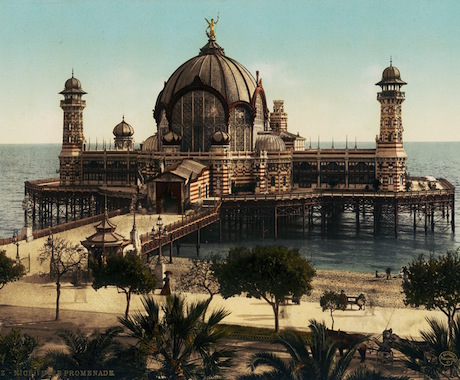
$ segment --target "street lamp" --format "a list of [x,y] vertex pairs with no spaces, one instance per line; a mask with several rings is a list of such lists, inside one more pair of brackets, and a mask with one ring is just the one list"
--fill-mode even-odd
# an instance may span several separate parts
[[[163,282],[164,266],[162,260],[162,254],[161,237],[167,233],[166,228],[163,228],[163,221],[161,217],[161,215],[160,214],[157,221],[157,225],[158,233],[157,231],[158,236],[159,248],[157,260],[155,267],[155,272],[157,280],[157,284],[162,284]],[[153,226],[151,235],[153,240],[155,240],[155,229]]]
[[54,236],[51,230],[47,240],[48,245],[51,249],[50,270],[50,278],[52,278],[54,273]]
[[22,263],[21,262],[19,254],[19,246],[18,231],[16,228],[13,232],[13,242],[16,246],[17,248],[16,259],[16,263],[18,264]]

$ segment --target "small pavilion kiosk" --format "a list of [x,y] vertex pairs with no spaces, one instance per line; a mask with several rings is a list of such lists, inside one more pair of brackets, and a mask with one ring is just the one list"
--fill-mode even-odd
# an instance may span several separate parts
[[125,246],[129,244],[129,240],[126,239],[121,235],[115,232],[116,225],[110,222],[107,211],[106,209],[103,220],[96,226],[96,233],[88,237],[83,241],[81,243],[89,252],[93,258],[97,259],[101,262],[105,262],[106,257],[109,255],[118,254],[122,254]]

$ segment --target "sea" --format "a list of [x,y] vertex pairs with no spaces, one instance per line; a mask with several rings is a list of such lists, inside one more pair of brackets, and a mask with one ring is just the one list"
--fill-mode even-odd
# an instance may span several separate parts
[[[321,237],[320,227],[316,226],[304,236],[301,227],[280,228],[280,235],[276,241],[269,234],[263,240],[259,232],[253,234],[251,228],[247,228],[247,233],[237,234],[233,230],[224,228],[223,242],[218,243],[218,229],[213,225],[202,232],[199,255],[203,257],[210,254],[225,254],[231,246],[240,245],[252,246],[266,244],[277,244],[297,248],[317,269],[348,270],[373,273],[377,270],[383,272],[389,266],[395,273],[420,255],[440,254],[460,247],[460,224],[457,234],[453,233],[444,219],[437,219],[434,232],[429,231],[425,234],[422,221],[418,226],[414,235],[410,217],[402,217],[398,236],[396,239],[390,227],[374,238],[371,227],[372,215],[362,218],[362,229],[357,234],[354,223],[354,215],[345,215],[343,219],[330,229],[326,237]],[[18,145],[2,144],[0,148],[1,177],[0,186],[0,238],[12,236],[14,230],[22,228],[24,221],[22,203],[24,196],[24,181],[31,180],[53,178],[58,177],[60,144],[24,144]],[[406,142],[404,146],[408,156],[407,165],[410,176],[431,176],[448,179],[458,190],[460,183],[460,142]],[[180,256],[196,257],[197,253],[193,236],[181,243]],[[460,205],[458,191],[455,200],[457,223],[460,223]],[[376,143],[361,143],[358,148],[374,147]],[[340,149],[340,143],[336,143],[335,147]]]

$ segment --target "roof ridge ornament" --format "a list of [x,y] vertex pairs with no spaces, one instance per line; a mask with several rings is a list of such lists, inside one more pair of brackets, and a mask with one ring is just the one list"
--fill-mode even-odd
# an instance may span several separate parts
[[216,40],[215,27],[219,20],[219,13],[215,22],[213,18],[212,17],[210,22],[206,17],[205,19],[208,24],[208,26],[205,31],[207,36],[209,39],[210,40],[214,41]]

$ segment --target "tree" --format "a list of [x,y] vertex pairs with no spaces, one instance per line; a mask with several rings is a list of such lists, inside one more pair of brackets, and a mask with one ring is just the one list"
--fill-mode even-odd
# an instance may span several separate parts
[[342,379],[350,364],[356,350],[363,340],[357,339],[352,345],[345,355],[337,359],[336,356],[338,344],[327,337],[327,329],[325,325],[314,320],[310,320],[311,337],[307,342],[299,333],[293,330],[282,331],[274,342],[283,346],[287,352],[289,356],[287,360],[277,355],[270,352],[260,352],[253,355],[250,360],[250,367],[253,373],[259,367],[269,368],[271,370],[260,374],[245,375],[237,378],[240,380],[267,379],[318,380],[338,380]]
[[[166,297],[165,304],[161,307],[150,295],[143,299],[144,314],[139,312],[127,318],[118,318],[122,325],[126,327],[129,332],[129,336],[136,340],[136,348],[139,354],[143,356],[145,361],[153,359],[159,369],[148,374],[149,378],[180,379],[198,379],[215,378],[222,374],[222,368],[231,367],[232,351],[224,348],[220,349],[215,346],[228,335],[228,330],[219,324],[228,314],[225,310],[220,309],[211,313],[207,321],[203,321],[203,315],[206,311],[207,301],[202,301],[187,305],[181,297],[174,295]],[[160,310],[164,312],[160,317]]]
[[420,373],[425,376],[432,379],[439,379],[445,371],[450,372],[450,376],[459,376],[459,360],[451,361],[448,366],[439,359],[448,352],[455,354],[456,358],[460,357],[460,316],[457,316],[453,323],[452,335],[450,342],[448,339],[449,333],[449,329],[447,325],[434,319],[426,318],[430,329],[423,331],[419,331],[423,341],[416,341],[412,339],[406,340],[396,340],[394,347],[404,355],[402,362],[410,369]]
[[32,371],[40,369],[40,364],[35,352],[39,344],[37,339],[27,334],[22,335],[20,331],[16,330],[12,330],[9,334],[0,337],[0,367],[2,374],[1,376],[7,378],[19,378],[15,374],[30,370]]
[[329,309],[332,322],[332,330],[334,330],[334,323],[333,312],[336,310],[340,310],[344,311],[347,307],[347,301],[346,296],[342,298],[341,294],[337,293],[333,291],[327,291],[321,296],[320,300],[320,304],[323,312]]
[[[57,336],[62,339],[66,346],[66,350],[56,350],[48,352],[45,359],[48,365],[55,371],[67,370],[80,371],[86,371],[107,370],[114,370],[117,366],[119,354],[121,350],[121,345],[116,339],[124,329],[119,326],[109,328],[104,332],[95,331],[89,336],[78,329],[76,332],[68,330],[58,332]],[[88,378],[93,376],[86,377],[83,374],[81,378]]]
[[61,292],[61,281],[64,275],[65,275],[80,267],[83,260],[86,256],[85,252],[75,245],[70,244],[69,242],[61,238],[54,237],[51,240],[44,244],[44,247],[40,253],[38,259],[41,265],[42,263],[50,260],[50,268],[53,268],[53,274],[56,279],[56,308],[55,321],[59,320],[59,304]]
[[92,287],[96,290],[102,287],[112,286],[116,286],[119,291],[124,293],[126,297],[125,319],[128,317],[130,302],[132,294],[146,294],[154,290],[156,286],[156,279],[142,261],[135,251],[130,251],[124,256],[120,254],[109,255],[106,260],[105,264],[98,261],[92,261],[91,266],[94,279]]
[[198,289],[207,292],[209,295],[208,304],[211,302],[214,296],[219,293],[219,283],[214,274],[212,266],[216,259],[215,256],[203,259],[192,259],[192,268],[179,278],[184,289],[194,291]]
[[437,309],[441,310],[448,318],[449,333],[447,338],[452,339],[453,322],[456,314],[460,307],[460,277],[458,274],[460,270],[460,264],[459,249],[455,251],[447,251],[447,253],[438,257],[431,255],[426,261],[422,255],[413,260],[408,269],[409,272],[407,278],[403,283],[403,290],[405,294],[405,304],[417,307],[424,305],[428,310]]
[[231,248],[225,261],[214,263],[213,269],[220,285],[220,293],[226,298],[243,293],[248,297],[262,298],[271,305],[275,318],[275,331],[279,332],[279,305],[288,296],[300,298],[303,294],[310,294],[312,289],[311,282],[316,273],[309,261],[302,257],[297,249],[292,249],[281,246],[257,246],[252,249],[237,247]]
[[7,283],[16,281],[25,275],[25,269],[22,265],[17,263],[13,260],[7,257],[5,250],[0,250],[0,289],[2,289]]

